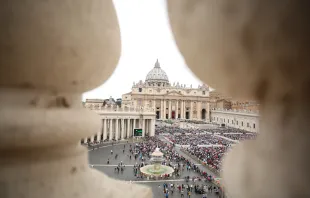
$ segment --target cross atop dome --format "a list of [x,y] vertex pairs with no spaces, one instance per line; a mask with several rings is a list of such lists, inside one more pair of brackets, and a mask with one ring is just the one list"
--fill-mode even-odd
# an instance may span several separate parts
[[155,68],[160,68],[160,65],[158,60],[157,58],[155,65],[154,69]]

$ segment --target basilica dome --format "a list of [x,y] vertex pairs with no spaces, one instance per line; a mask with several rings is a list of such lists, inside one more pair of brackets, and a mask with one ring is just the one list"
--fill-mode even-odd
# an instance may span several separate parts
[[147,74],[145,82],[150,86],[165,86],[169,85],[169,82],[168,77],[165,71],[161,69],[160,65],[157,58],[157,60],[153,69]]

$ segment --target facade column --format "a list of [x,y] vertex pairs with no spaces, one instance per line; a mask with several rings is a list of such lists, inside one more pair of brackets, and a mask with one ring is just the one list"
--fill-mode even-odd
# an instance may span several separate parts
[[193,118],[193,103],[194,102],[190,101],[190,120],[194,119]]
[[210,114],[210,104],[208,101],[206,104],[206,120],[210,122],[210,116],[209,118]]
[[168,114],[168,118],[171,119],[172,108],[171,107],[171,100],[169,100]]
[[178,119],[178,111],[179,113],[178,109],[178,105],[179,101],[177,99],[176,104],[176,109],[175,113],[176,115],[175,119]]
[[183,112],[183,119],[187,118],[186,117],[186,102],[187,101],[183,100],[183,106],[182,104]]
[[94,136],[95,135],[91,136],[91,141],[93,144],[94,140]]
[[143,138],[147,133],[147,119],[144,119],[143,123],[144,121],[144,132],[145,130],[144,134]]
[[118,118],[114,121],[116,121],[115,126],[115,140],[118,140],[119,138],[119,119]]
[[149,119],[146,119],[146,134],[150,135],[149,134],[150,130],[149,129],[150,126]]
[[163,99],[161,99],[161,103],[160,110],[161,108],[160,114],[160,118],[163,119],[164,119],[164,105],[163,107],[164,103],[163,105]]
[[88,142],[88,138],[85,138],[84,141],[84,143],[87,143]]
[[180,103],[180,118],[183,119],[183,100],[181,100]]
[[124,140],[124,135],[125,137],[124,130],[124,119],[121,119],[121,140]]
[[197,109],[196,107],[197,111],[197,119],[200,120],[201,120],[201,112],[202,114],[201,110],[202,112],[201,106],[202,108],[202,105],[200,101],[197,101]]
[[166,107],[167,109],[166,104],[167,103],[165,99],[164,101],[164,112],[163,110],[164,114],[164,119],[166,119]]
[[113,124],[113,119],[109,119],[110,124],[109,131],[109,140],[110,140],[114,139],[112,138]]
[[148,122],[148,127],[149,125],[148,130],[148,135],[151,136],[152,128],[152,119],[149,119]]
[[184,99],[183,101],[182,107],[183,109],[183,119],[187,118],[186,117],[186,108],[185,107],[186,103]]
[[136,129],[136,119],[133,119],[133,124],[132,128],[130,132],[130,133],[133,138],[133,131],[135,127]]
[[186,110],[187,112],[186,105],[186,101],[184,101],[184,117],[186,120]]
[[145,137],[145,119],[141,119],[142,121],[142,137]]
[[148,136],[150,136],[151,130],[151,119],[148,119]]

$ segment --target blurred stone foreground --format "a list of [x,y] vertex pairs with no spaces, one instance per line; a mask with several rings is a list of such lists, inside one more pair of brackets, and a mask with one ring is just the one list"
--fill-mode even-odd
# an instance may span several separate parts
[[259,100],[261,105],[260,114],[262,118],[260,125],[260,135],[256,140],[243,142],[235,147],[224,160],[223,174],[224,184],[229,196],[235,198],[281,198],[310,197],[309,157],[306,153],[310,141],[309,136],[309,118],[310,62],[308,54],[309,48],[309,9],[310,2],[300,0],[292,1],[288,0],[276,1],[246,0],[212,0],[208,1],[192,0],[168,0],[168,8],[170,21],[175,40],[189,67],[199,78],[215,88],[236,98]]
[[75,0],[51,1],[29,0],[0,1],[1,28],[0,41],[0,148],[1,155],[0,164],[1,185],[0,192],[0,198],[42,198],[101,197],[118,198],[122,197],[139,198],[152,197],[151,189],[114,180],[99,172],[88,167],[87,149],[78,144],[83,137],[89,137],[99,130],[100,120],[98,115],[83,108],[81,104],[81,94],[100,85],[111,75],[117,64],[120,54],[120,33],[114,8],[111,0]]

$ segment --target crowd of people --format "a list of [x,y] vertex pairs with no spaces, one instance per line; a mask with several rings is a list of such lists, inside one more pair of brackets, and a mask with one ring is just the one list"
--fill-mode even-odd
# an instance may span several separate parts
[[226,152],[229,148],[228,146],[216,147],[198,147],[194,146],[192,147],[186,148],[186,151],[190,154],[196,157],[201,161],[217,171],[220,171],[222,159]]
[[202,180],[211,182],[213,178],[204,171],[199,169],[199,167],[190,160],[179,154],[174,148],[173,144],[166,143],[161,140],[157,137],[147,137],[144,141],[136,144],[134,148],[136,153],[135,154],[135,159],[137,155],[137,159],[141,161],[134,166],[134,172],[136,177],[141,179],[147,177],[147,175],[143,175],[140,171],[135,169],[139,169],[147,164],[143,159],[147,159],[147,161],[151,159],[151,153],[158,147],[164,155],[164,159],[162,163],[164,165],[172,167],[174,171],[172,175],[163,175],[159,177],[162,179],[164,179],[172,177],[177,178],[181,177],[181,172],[188,171],[193,171],[199,174],[199,176],[195,177],[194,180]]
[[[207,194],[213,192],[218,195],[219,193],[219,188],[215,186],[206,184],[194,184],[196,185],[190,184],[178,184],[178,182],[175,186],[173,183],[163,183],[163,192],[166,198],[170,197],[169,196],[169,194],[173,195],[177,193],[182,197],[184,197],[185,194],[187,198],[190,198],[193,192],[197,194],[203,194],[202,198],[207,198]],[[157,187],[161,188],[161,184]]]
[[240,129],[225,127],[211,127],[202,129],[198,127],[182,128],[176,125],[160,124],[160,123],[156,125],[156,133],[164,135],[168,140],[174,144],[179,145],[185,148],[185,151],[199,159],[203,163],[207,165],[218,173],[221,169],[221,165],[223,157],[227,151],[232,145],[236,143],[235,139],[236,140],[241,141],[245,140],[254,139],[257,137],[257,133],[251,133]]
[[[133,172],[137,179],[144,179],[148,177],[148,176],[141,173],[140,168],[146,165],[145,161],[149,161],[151,157],[151,153],[158,147],[164,155],[164,159],[162,163],[164,165],[170,166],[174,169],[174,173],[170,175],[163,175],[158,178],[163,180],[171,178],[180,178],[181,174],[185,175],[194,172],[198,174],[198,176],[191,176],[193,177],[186,176],[184,177],[186,184],[182,183],[174,185],[174,184],[163,183],[163,192],[165,197],[168,197],[169,195],[178,194],[182,197],[186,197],[190,198],[191,193],[202,194],[205,198],[207,193],[219,193],[219,188],[215,185],[211,184],[214,178],[209,174],[201,168],[191,160],[186,158],[176,151],[174,145],[165,142],[161,140],[157,137],[150,137],[144,138],[144,141],[136,144],[133,149],[135,150],[135,158],[140,162],[136,162],[133,168]],[[215,159],[215,156],[212,157]],[[158,186],[161,188],[161,185]]]
[[193,146],[202,145],[223,145],[228,146],[235,143],[234,139],[240,141],[251,139],[255,139],[257,135],[256,133],[252,133],[245,131],[241,129],[216,127],[211,127],[206,129],[198,128],[182,128],[176,125],[158,124],[157,123],[155,131],[157,135],[162,134],[164,135],[172,142],[179,145],[189,145]]
[[243,141],[244,140],[249,140],[254,139],[258,136],[257,135],[256,133],[240,133],[236,134],[222,134],[222,136],[226,137],[233,140]]
[[232,144],[232,142],[228,140],[212,135],[208,134],[197,134],[195,135],[180,135],[168,136],[168,139],[174,143],[176,144],[183,145],[197,146],[198,145],[228,145]]
[[[144,137],[143,141],[132,144],[126,144],[130,146],[123,149],[123,154],[128,156],[131,161],[133,157],[135,161],[132,170],[136,180],[151,179],[155,179],[141,172],[140,168],[147,165],[150,163],[151,153],[158,147],[164,155],[164,159],[161,164],[172,167],[175,171],[169,175],[161,175],[158,179],[164,180],[169,178],[174,179],[179,178],[183,175],[185,182],[193,181],[191,185],[181,184],[172,184],[164,183],[163,187],[163,191],[166,197],[170,194],[179,193],[182,197],[186,196],[189,197],[192,192],[203,194],[207,192],[218,192],[218,189],[212,185],[213,177],[201,168],[191,160],[184,157],[176,150],[176,146],[180,146],[189,156],[193,156],[196,158],[203,164],[219,173],[221,169],[222,161],[223,157],[232,144],[236,144],[236,140],[241,141],[256,138],[257,134],[247,132],[243,130],[231,128],[214,127],[206,128],[192,127],[194,124],[199,125],[202,123],[189,123],[190,126],[181,127],[177,124],[168,124],[164,122],[160,123],[156,123],[155,131],[156,137]],[[115,168],[115,173],[117,174],[125,170],[125,164],[121,161]],[[105,142],[88,142],[86,146],[95,149]],[[186,173],[193,172],[197,173],[196,176],[188,177]],[[115,159],[118,159],[118,154],[114,154],[111,149],[111,155],[115,155]],[[109,142],[108,144],[114,144],[117,142]],[[166,140],[162,140],[163,136]],[[108,158],[107,164],[109,164],[109,160]]]
[[[172,194],[177,194],[182,197],[190,197],[191,193],[200,194],[204,194],[203,196],[208,193],[217,193],[220,191],[218,187],[212,183],[214,179],[214,177],[206,172],[206,169],[194,163],[194,161],[189,158],[184,157],[181,152],[177,151],[175,145],[163,140],[162,136],[157,136],[153,137],[147,137],[143,138],[143,141],[132,143],[134,144],[125,143],[123,148],[120,152],[114,151],[112,146],[110,154],[111,157],[107,159],[107,164],[110,164],[110,158],[114,158],[114,161],[120,159],[118,158],[124,159],[123,155],[127,156],[134,165],[132,166],[126,166],[121,160],[114,168],[114,174],[123,174],[124,171],[132,170],[134,176],[136,181],[148,179],[148,180],[157,179],[162,180],[165,184],[162,192],[163,192],[166,197]],[[150,163],[151,155],[157,147],[161,149],[159,150],[164,154],[162,164],[172,167],[174,171],[171,175],[164,174],[157,178],[146,175],[140,171],[140,168],[147,165]],[[183,181],[178,184],[172,184],[165,183],[166,179],[183,179]],[[216,164],[216,157],[209,152],[215,166],[220,164]],[[92,148],[100,143],[89,144],[87,145]],[[110,142],[111,146],[117,142]],[[190,153],[194,155],[197,153]],[[210,160],[206,162],[210,163]]]

